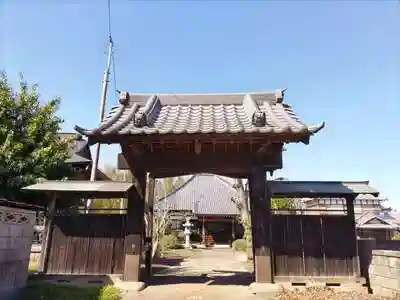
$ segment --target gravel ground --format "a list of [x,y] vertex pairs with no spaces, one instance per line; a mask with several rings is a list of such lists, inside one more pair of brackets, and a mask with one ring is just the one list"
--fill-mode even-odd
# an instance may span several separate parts
[[362,294],[352,291],[345,291],[337,289],[328,288],[324,288],[314,287],[316,288],[296,289],[285,289],[274,299],[279,300],[306,300],[310,299],[315,300],[369,300],[396,300],[400,299],[400,295],[389,297],[375,296],[377,295]]

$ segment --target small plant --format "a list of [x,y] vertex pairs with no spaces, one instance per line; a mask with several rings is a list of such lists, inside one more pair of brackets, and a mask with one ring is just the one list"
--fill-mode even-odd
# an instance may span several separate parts
[[120,291],[115,287],[111,285],[104,285],[100,290],[99,297],[98,295],[98,300],[120,300],[121,298]]
[[181,249],[183,248],[178,239],[175,235],[166,235],[162,237],[161,244],[161,249],[164,253],[169,250],[176,249]]
[[395,234],[392,238],[392,240],[400,240],[400,234]]
[[232,245],[232,249],[235,251],[247,252],[246,251],[247,247],[246,245],[246,241],[243,239],[238,239],[234,241],[233,241]]

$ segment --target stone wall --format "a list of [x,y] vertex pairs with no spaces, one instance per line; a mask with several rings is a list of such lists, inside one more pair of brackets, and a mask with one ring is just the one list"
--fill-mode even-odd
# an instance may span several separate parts
[[25,286],[28,274],[28,268],[33,235],[33,229],[35,222],[35,213],[28,211],[14,208],[4,207],[0,207],[0,291],[1,299],[13,299],[19,290]]
[[388,250],[372,250],[372,260],[369,269],[370,283],[374,294],[382,295],[399,294],[400,296],[400,251]]

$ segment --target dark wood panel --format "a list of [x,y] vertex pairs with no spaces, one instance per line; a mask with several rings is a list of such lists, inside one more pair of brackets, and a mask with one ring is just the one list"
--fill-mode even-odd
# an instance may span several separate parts
[[359,258],[354,255],[351,241],[355,241],[355,235],[353,230],[351,230],[351,220],[346,216],[312,215],[285,215],[273,214],[273,229],[272,234],[275,276],[282,278],[322,278],[345,277],[349,278],[355,274],[355,267],[354,260]]
[[351,242],[356,239],[354,231],[352,233],[352,227],[348,217],[346,216],[327,216],[327,215],[322,218],[324,246],[326,267],[326,274],[329,276],[353,276],[353,269],[351,253],[353,247]]
[[324,276],[326,273],[324,251],[323,252],[322,225],[322,216],[303,216],[302,221],[303,236],[304,250],[304,254],[305,276]]
[[81,214],[83,215],[55,216],[53,221],[51,245],[47,265],[46,273],[51,274],[119,274],[123,273],[124,263],[124,243],[126,219],[126,215],[106,214]]

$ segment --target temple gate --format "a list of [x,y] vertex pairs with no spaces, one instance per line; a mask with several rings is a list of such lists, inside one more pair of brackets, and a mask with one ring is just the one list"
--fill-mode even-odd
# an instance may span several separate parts
[[[267,184],[266,173],[282,168],[282,152],[284,143],[301,142],[308,144],[311,136],[323,128],[324,124],[308,126],[303,123],[284,102],[284,90],[262,93],[210,94],[138,94],[120,93],[120,106],[114,107],[98,128],[89,130],[76,126],[75,130],[87,137],[90,144],[101,143],[106,144],[117,143],[121,145],[122,152],[119,156],[119,169],[129,168],[134,176],[136,189],[129,193],[126,225],[124,279],[139,282],[140,259],[144,228],[143,213],[152,214],[154,178],[176,176],[204,172],[249,179],[252,217],[255,276],[257,282],[273,282],[272,270],[270,192]],[[151,238],[151,230],[146,230],[147,238]],[[146,190],[146,177],[148,173],[149,177]]]

